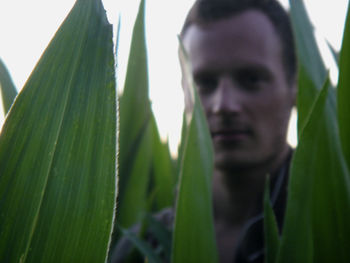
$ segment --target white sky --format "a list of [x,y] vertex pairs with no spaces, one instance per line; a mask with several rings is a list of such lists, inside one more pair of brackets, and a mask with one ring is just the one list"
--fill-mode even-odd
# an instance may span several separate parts
[[[186,13],[194,0],[146,0],[146,28],[149,63],[150,89],[150,96],[161,134],[164,138],[168,136],[172,151],[176,150],[176,144],[179,139],[182,120],[183,98],[180,82],[180,75],[177,57],[177,48],[178,44],[177,35],[181,28]],[[7,66],[18,90],[22,88],[38,60],[59,26],[74,4],[75,0],[0,0],[0,57]],[[308,9],[311,19],[315,26],[320,40],[327,38],[338,51],[341,41],[348,0],[304,0]],[[119,55],[118,83],[122,85],[125,72],[129,49],[128,49],[132,28],[140,0],[128,0],[123,2],[116,0],[103,0],[110,21],[114,26],[116,32],[119,11],[121,15],[121,34]],[[329,53],[324,52],[327,61],[331,61]],[[288,6],[288,0],[281,0],[284,6]],[[336,72],[332,72],[333,79],[336,79]],[[0,124],[3,118],[0,112]],[[328,62],[331,68],[333,62]],[[295,141],[292,136],[291,142]]]

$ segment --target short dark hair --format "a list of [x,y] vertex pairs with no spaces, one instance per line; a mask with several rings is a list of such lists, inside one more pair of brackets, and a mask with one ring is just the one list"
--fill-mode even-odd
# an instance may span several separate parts
[[245,11],[253,9],[261,12],[266,15],[273,25],[282,45],[282,62],[284,66],[288,83],[293,83],[295,79],[297,71],[297,62],[294,39],[293,32],[289,16],[285,9],[281,5],[278,1],[274,0],[196,0],[188,14],[185,21],[180,34],[181,39],[185,36],[186,31],[190,25],[195,24],[199,25],[217,21],[218,20],[239,14]]

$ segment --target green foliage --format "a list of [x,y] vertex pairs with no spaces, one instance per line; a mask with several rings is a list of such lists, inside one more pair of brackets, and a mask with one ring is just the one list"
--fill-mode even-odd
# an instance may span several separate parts
[[350,167],[350,123],[349,119],[350,113],[350,106],[349,102],[350,94],[350,78],[349,74],[350,68],[350,11],[350,5],[349,8],[346,20],[340,57],[340,61],[339,76],[337,92],[338,92],[338,113],[339,131],[345,158],[347,162],[348,167]]
[[14,100],[17,95],[17,91],[14,85],[10,75],[5,65],[1,59],[0,60],[0,89],[2,100],[3,110],[5,114],[8,112]]
[[[299,130],[299,142],[292,161],[286,214],[280,247],[276,254],[277,260],[273,262],[349,262],[350,238],[349,240],[350,227],[347,221],[350,215],[350,191],[349,170],[342,149],[346,152],[348,135],[349,114],[346,114],[348,106],[343,102],[349,100],[349,89],[339,81],[337,98],[334,89],[328,80],[321,85],[321,81],[326,80],[327,74],[314,38],[311,24],[308,19],[302,0],[290,1],[292,19],[296,37],[300,66],[298,104]],[[346,54],[346,37],[345,36],[342,50],[344,64],[340,64],[340,72],[344,71],[348,62]],[[344,36],[348,34],[350,27],[346,26]],[[343,130],[343,139],[339,135],[339,128]],[[336,111],[336,105],[338,105],[338,119]],[[345,76],[343,82],[347,81]]]
[[172,262],[218,262],[213,222],[212,201],[212,189],[211,185],[213,169],[213,152],[211,138],[204,113],[200,103],[199,98],[191,80],[191,76],[190,71],[186,71],[186,76],[189,81],[193,95],[194,105],[187,130],[184,145],[184,151],[182,155],[179,184],[179,189],[177,199],[175,224],[173,240],[173,245]]
[[[213,151],[205,117],[196,91],[191,83],[194,109],[184,117],[182,137],[178,160],[173,160],[170,155],[168,145],[161,140],[148,95],[148,83],[147,52],[145,40],[145,1],[141,0],[133,32],[124,93],[116,99],[112,33],[100,0],[77,0],[76,4],[58,31],[12,106],[16,93],[6,68],[0,60],[0,82],[5,112],[10,109],[0,137],[0,262],[105,262],[109,244],[113,247],[123,238],[127,238],[149,262],[160,262],[164,259],[173,262],[217,262],[213,217],[211,184],[213,169]],[[339,63],[340,76],[337,91],[332,87],[313,35],[313,28],[309,20],[302,0],[294,0],[290,2],[292,20],[297,42],[299,62],[298,127],[299,143],[292,161],[284,228],[280,238],[269,198],[268,182],[266,186],[264,201],[266,262],[350,262],[350,225],[346,222],[350,216],[350,110],[349,105],[350,19],[348,14]],[[156,217],[148,216],[170,206],[176,206],[175,225],[171,233]],[[119,101],[119,136],[118,173],[119,185],[118,206],[115,212],[116,192],[117,110],[116,101]],[[147,237],[149,230],[159,244],[157,251],[150,246]],[[119,226],[111,236],[114,215]],[[135,224],[139,224],[140,232],[132,230]],[[190,73],[185,76],[192,83]]]
[[116,101],[112,32],[112,27],[108,24],[105,12],[100,1],[92,0],[78,0],[70,13],[54,37],[11,109],[2,130],[0,141],[0,262],[104,262],[106,257],[113,223],[116,194]]

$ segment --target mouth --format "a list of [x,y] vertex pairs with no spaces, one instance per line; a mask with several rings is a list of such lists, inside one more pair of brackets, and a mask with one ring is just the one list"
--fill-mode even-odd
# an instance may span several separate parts
[[250,135],[250,132],[247,130],[242,130],[244,129],[240,130],[221,130],[213,132],[211,134],[214,141],[214,142],[221,143],[237,143],[247,139]]

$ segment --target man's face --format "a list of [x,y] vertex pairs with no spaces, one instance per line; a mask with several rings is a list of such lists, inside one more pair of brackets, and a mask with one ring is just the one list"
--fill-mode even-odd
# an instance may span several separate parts
[[194,82],[195,82],[205,111],[213,141],[215,156],[215,168],[236,170],[266,163],[281,154],[287,147],[286,136],[291,108],[294,104],[296,87],[287,83],[284,65],[282,63],[282,50],[280,41],[270,21],[262,12],[250,10],[237,15],[201,26],[193,24],[187,30],[184,36],[184,45],[191,63]]

